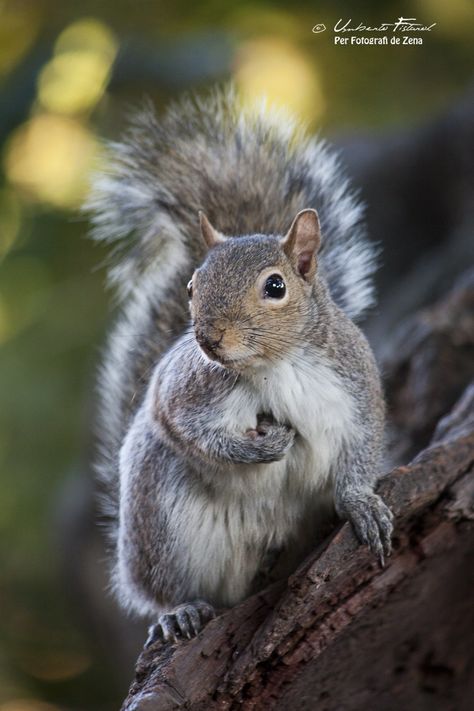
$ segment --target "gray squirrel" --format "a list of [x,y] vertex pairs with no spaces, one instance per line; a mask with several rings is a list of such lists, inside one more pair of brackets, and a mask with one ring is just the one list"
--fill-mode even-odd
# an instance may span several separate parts
[[124,607],[154,622],[150,639],[174,640],[194,636],[219,609],[232,606],[273,578],[288,575],[311,550],[333,512],[351,522],[359,539],[382,560],[391,548],[392,514],[373,489],[381,470],[384,430],[384,404],[378,371],[369,344],[354,322],[373,302],[374,249],[365,237],[362,207],[346,180],[336,154],[322,141],[307,137],[294,121],[266,108],[243,109],[233,91],[216,91],[205,99],[187,98],[171,106],[159,121],[150,106],[137,115],[122,142],[111,144],[108,168],[95,177],[87,207],[92,216],[94,238],[113,244],[110,280],[117,287],[122,309],[108,344],[100,377],[100,473],[111,523],[113,587]]

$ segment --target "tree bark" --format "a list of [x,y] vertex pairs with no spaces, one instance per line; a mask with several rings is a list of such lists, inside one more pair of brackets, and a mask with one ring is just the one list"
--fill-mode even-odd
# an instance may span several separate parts
[[[395,423],[407,453],[421,440],[425,448],[407,465],[397,467],[380,482],[379,491],[395,515],[394,551],[383,570],[364,546],[359,545],[348,523],[340,526],[290,577],[251,597],[210,623],[196,639],[168,646],[157,644],[143,651],[138,660],[135,679],[123,707],[123,711],[165,711],[182,708],[201,710],[259,709],[332,711],[368,709],[428,711],[471,708],[474,691],[474,663],[472,645],[474,626],[474,524],[474,385],[469,386],[451,411],[432,432],[441,413],[446,412],[472,372],[472,332],[467,327],[467,291],[424,313],[410,330],[414,335],[391,371],[390,402],[395,411]],[[416,364],[426,364],[425,385],[417,390],[420,398],[432,398],[430,406],[415,399],[411,377]],[[456,378],[449,371],[443,383],[436,351],[449,354],[448,364],[456,363]]]
[[458,400],[467,384],[474,378],[474,268],[459,278],[449,294],[434,305],[415,314],[404,321],[389,343],[389,353],[383,364],[384,379],[390,419],[391,458],[397,463],[409,460],[428,444],[438,421]]

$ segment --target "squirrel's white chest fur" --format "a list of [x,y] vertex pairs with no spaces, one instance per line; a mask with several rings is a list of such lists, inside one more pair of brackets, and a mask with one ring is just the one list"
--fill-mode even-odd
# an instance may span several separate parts
[[307,361],[302,359],[293,363],[284,361],[267,375],[261,375],[257,383],[262,410],[270,412],[277,421],[290,424],[297,433],[295,444],[283,461],[283,465],[292,470],[292,475],[296,477],[304,488],[321,489],[327,481],[344,438],[352,431],[351,423],[353,416],[353,401],[334,370],[322,361]]
[[[293,447],[283,460],[265,467],[283,472],[291,471],[296,483],[304,489],[321,489],[326,483],[344,438],[352,431],[353,401],[337,374],[322,361],[302,361],[296,362],[284,361],[268,370],[259,373],[250,381],[246,380],[240,381],[226,400],[223,410],[226,427],[232,430],[241,431],[255,427],[258,413],[271,414],[277,422],[289,424],[296,432],[297,436]],[[255,469],[262,473],[262,465],[258,464]]]
[[261,563],[262,552],[267,548],[284,546],[302,528],[310,531],[317,527],[318,513],[326,512],[332,497],[331,475],[344,439],[352,429],[353,402],[334,371],[322,362],[283,363],[267,372],[262,372],[252,380],[241,379],[227,397],[218,413],[219,424],[238,433],[256,427],[258,413],[271,413],[277,421],[291,425],[297,434],[294,444],[283,460],[268,464],[236,465],[235,471],[224,471],[220,494],[209,508],[205,521],[199,511],[200,528],[194,525],[192,511],[188,513],[189,530],[193,537],[187,564],[193,568],[196,593],[213,598],[217,597],[225,604],[232,604],[244,595]]

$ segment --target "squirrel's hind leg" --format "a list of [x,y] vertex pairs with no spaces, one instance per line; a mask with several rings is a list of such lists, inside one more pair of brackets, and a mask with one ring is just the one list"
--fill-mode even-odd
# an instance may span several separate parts
[[184,638],[190,639],[198,634],[201,630],[209,621],[215,617],[215,609],[208,603],[201,600],[197,600],[189,603],[183,603],[172,610],[159,616],[158,622],[150,626],[145,647],[148,647],[157,641],[169,643],[174,642]]

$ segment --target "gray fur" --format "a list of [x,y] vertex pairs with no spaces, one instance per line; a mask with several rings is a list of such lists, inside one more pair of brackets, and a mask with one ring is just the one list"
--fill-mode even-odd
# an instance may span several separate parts
[[[111,146],[111,172],[96,177],[88,207],[93,213],[94,237],[114,243],[114,262],[109,274],[124,304],[110,341],[101,376],[101,473],[107,493],[114,540],[114,584],[122,603],[139,614],[157,617],[164,608],[181,607],[160,623],[162,637],[193,633],[199,610],[233,604],[253,590],[271,551],[280,550],[279,574],[287,574],[312,547],[334,505],[340,515],[350,518],[360,538],[382,557],[390,548],[390,513],[372,490],[381,462],[384,410],[377,369],[365,337],[349,318],[359,317],[372,302],[373,249],[365,240],[361,208],[349,187],[335,156],[322,142],[304,137],[294,125],[264,113],[243,112],[232,93],[217,93],[205,102],[189,99],[170,109],[159,123],[150,109],[138,116],[125,142]],[[305,284],[282,248],[281,237],[302,208],[317,208],[321,223],[322,243],[315,280]],[[293,299],[284,312],[246,314],[244,298],[263,269],[275,267],[285,273]],[[225,368],[205,357],[194,336],[219,322],[219,330],[234,330],[242,349],[258,355],[258,363],[242,369]],[[202,208],[218,231],[240,236],[212,249],[207,256],[196,216]],[[193,328],[189,328],[185,285],[197,267],[197,294],[193,301]]]

